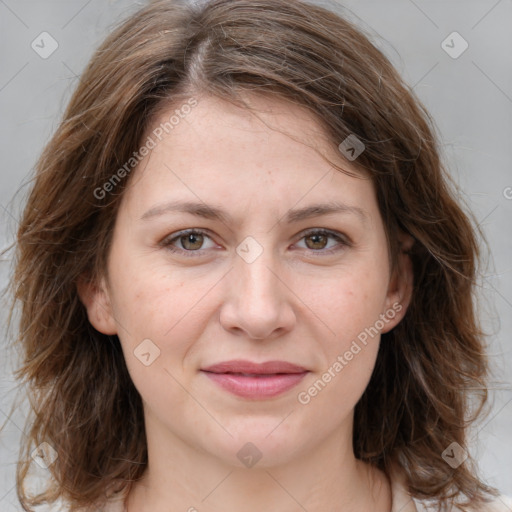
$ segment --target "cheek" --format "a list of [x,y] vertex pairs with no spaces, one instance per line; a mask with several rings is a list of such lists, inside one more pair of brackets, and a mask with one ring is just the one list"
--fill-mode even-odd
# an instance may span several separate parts
[[212,289],[219,277],[210,272],[200,276],[191,277],[178,270],[172,271],[159,265],[152,265],[141,261],[124,261],[112,270],[112,287],[115,291],[113,303],[114,311],[119,327],[118,331],[129,369],[139,373],[141,369],[137,355],[146,345],[152,355],[157,354],[151,367],[176,371],[195,342],[200,338],[208,319],[205,309],[209,295],[208,290]]
[[323,367],[302,385],[298,392],[297,401],[308,409],[312,423],[316,422],[315,417],[325,417],[325,411],[329,409],[332,421],[337,422],[343,421],[359,400],[367,386],[374,368],[379,348],[380,338],[379,320],[385,295],[385,289],[377,275],[367,273],[362,280],[363,274],[354,274],[349,277],[339,279],[335,286],[331,285],[329,293],[323,294],[323,302],[317,304],[319,315],[334,333],[324,337],[321,344],[323,353]]
[[184,282],[173,282],[160,273],[152,272],[140,272],[139,275],[131,274],[131,278],[119,281],[116,306],[120,326],[119,336],[127,368],[134,385],[147,405],[152,409],[162,407],[171,402],[175,408],[183,407],[186,402],[186,394],[182,392],[179,383],[183,382],[182,363],[195,337],[199,336],[200,326],[189,318],[190,302],[194,303],[193,298],[183,296],[183,290],[187,290]]
[[305,298],[304,302],[317,314],[319,321],[323,320],[328,327],[332,335],[336,334],[336,342],[328,344],[341,349],[363,330],[375,324],[383,310],[387,289],[387,275],[377,268],[372,268],[366,265],[353,267],[349,269],[333,273],[322,281],[315,279],[308,279],[303,281],[298,295]]
[[310,287],[309,292],[319,317],[333,331],[323,338],[322,346],[324,366],[301,390],[305,393],[302,404],[308,401],[315,402],[314,408],[321,408],[336,404],[340,415],[354,407],[367,386],[375,364],[380,342],[381,318],[387,290],[387,276],[381,267],[362,265],[358,267],[352,267],[350,273],[340,273],[338,279],[334,279],[320,287]]

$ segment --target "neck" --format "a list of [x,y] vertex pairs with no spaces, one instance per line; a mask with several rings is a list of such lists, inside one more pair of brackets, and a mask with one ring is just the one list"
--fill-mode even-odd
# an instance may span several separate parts
[[142,478],[133,484],[126,501],[127,512],[166,512],[173,510],[188,512],[232,512],[242,510],[249,512],[259,512],[263,510],[277,510],[283,512],[336,510],[346,512],[369,510],[377,512],[389,512],[391,508],[391,493],[388,479],[384,473],[354,458],[351,443],[342,442],[347,438],[342,432],[333,434],[332,439],[325,439],[321,446],[316,445],[294,457],[276,464],[263,458],[251,468],[235,466],[217,456],[199,450],[180,439],[169,439],[169,432],[151,428],[153,435],[148,438],[148,465]]

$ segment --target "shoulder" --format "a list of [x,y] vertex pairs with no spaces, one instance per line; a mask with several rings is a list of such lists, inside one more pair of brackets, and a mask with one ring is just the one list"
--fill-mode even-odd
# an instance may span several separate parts
[[[412,498],[406,488],[404,474],[399,469],[395,469],[389,476],[391,485],[392,499],[392,512],[432,512],[436,510],[435,503],[434,505],[430,502]],[[477,512],[512,512],[512,497],[502,495],[496,498],[484,507],[480,507]],[[462,512],[458,507],[453,507],[450,512]]]
[[[496,498],[484,506],[480,506],[477,511],[475,508],[474,512],[512,512],[512,498],[503,495]],[[434,503],[430,502],[414,499],[415,509],[416,512],[433,512],[437,510]],[[454,505],[450,510],[450,512],[465,512],[460,508]]]
[[123,488],[110,494],[108,498],[107,502],[102,511],[103,512],[125,512],[125,501],[128,495],[129,491],[129,485]]
[[512,497],[504,496],[506,495],[501,495],[494,500],[481,510],[484,512],[512,512]]
[[[125,500],[128,494],[129,488],[128,486],[120,490],[112,491],[108,492],[106,496],[102,501],[84,508],[80,508],[80,512],[125,512]],[[71,507],[70,503],[59,498],[58,500],[50,505],[46,504],[40,505],[35,508],[35,512],[69,512]]]
[[[503,495],[496,498],[491,502],[484,506],[479,508],[477,512],[512,512],[512,498]],[[417,505],[417,512],[429,512],[433,511],[432,505],[428,506],[425,502],[414,500]],[[459,507],[453,507],[450,512],[462,512]]]

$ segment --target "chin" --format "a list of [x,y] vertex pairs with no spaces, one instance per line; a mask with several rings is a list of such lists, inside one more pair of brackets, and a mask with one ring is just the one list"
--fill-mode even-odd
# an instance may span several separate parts
[[[240,418],[226,425],[227,429],[232,435],[232,437],[227,434],[218,439],[219,443],[215,455],[232,465],[239,467],[247,467],[268,468],[288,463],[296,456],[299,448],[303,448],[308,438],[303,429],[301,434],[296,436],[291,425],[284,425],[287,420],[283,421],[287,414],[280,417],[269,416],[263,417]],[[212,444],[215,440],[210,438]]]

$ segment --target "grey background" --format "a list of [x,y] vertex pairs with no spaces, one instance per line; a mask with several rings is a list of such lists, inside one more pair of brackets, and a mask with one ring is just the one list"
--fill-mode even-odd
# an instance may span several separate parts
[[[512,495],[512,378],[509,369],[512,365],[511,333],[512,329],[512,228],[512,150],[512,0],[459,0],[441,1],[413,0],[348,0],[342,3],[349,17],[371,34],[376,44],[386,53],[432,114],[442,137],[442,150],[450,171],[463,190],[463,197],[488,237],[492,258],[481,284],[481,313],[490,336],[490,354],[495,373],[494,405],[488,418],[475,429],[472,445],[483,474],[489,483],[498,487],[505,494]],[[11,243],[16,227],[16,220],[27,191],[26,183],[38,155],[54,130],[82,70],[96,47],[116,22],[143,4],[127,0],[61,0],[31,1],[0,0],[0,249]],[[0,509],[6,512],[22,510],[16,499],[14,474],[19,442],[23,432],[25,406],[17,407],[11,419],[7,419],[14,396],[12,370],[16,365],[16,356],[6,350],[6,335],[2,329],[2,350],[0,358],[0,424],[6,423],[0,435]],[[60,46],[48,59],[42,59],[31,47],[31,42],[44,31],[50,33]],[[454,60],[440,45],[455,30],[469,43],[468,49]],[[0,261],[0,288],[5,286],[10,264],[8,256]],[[5,309],[2,305],[1,320],[4,325]]]

